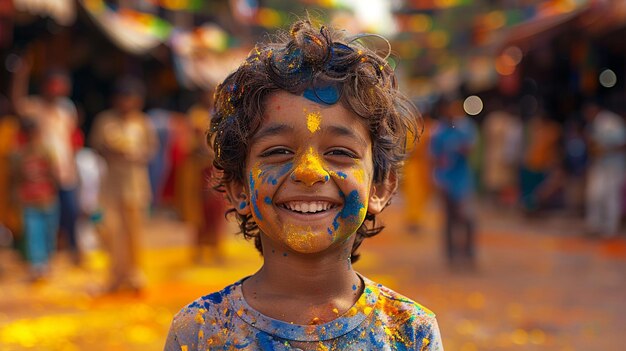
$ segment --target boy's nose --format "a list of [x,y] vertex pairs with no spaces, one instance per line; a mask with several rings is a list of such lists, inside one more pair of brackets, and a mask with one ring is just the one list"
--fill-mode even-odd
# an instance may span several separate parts
[[329,180],[330,174],[325,169],[322,161],[317,153],[311,147],[300,157],[291,175],[291,179],[297,182],[301,182],[308,186],[311,186],[318,182],[322,182],[323,183]]

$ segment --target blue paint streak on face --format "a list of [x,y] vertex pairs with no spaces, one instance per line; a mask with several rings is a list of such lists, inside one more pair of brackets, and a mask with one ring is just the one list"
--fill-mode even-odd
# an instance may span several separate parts
[[328,175],[324,175],[326,176],[324,178],[326,182],[330,179]]
[[272,201],[270,197],[266,196],[264,199],[264,201],[266,204],[270,204],[271,206],[272,202]]
[[246,202],[241,202],[239,206],[239,209],[244,209],[246,206]]
[[339,91],[337,87],[333,85],[329,85],[324,87],[309,87],[304,91],[303,96],[307,99],[316,103],[321,104],[331,105],[337,103],[340,96]]
[[262,216],[258,207],[257,201],[258,199],[258,190],[255,189],[255,181],[252,173],[251,171],[249,177],[250,189],[252,194],[251,196],[251,200],[254,212],[256,215],[258,220],[263,220]]
[[337,173],[337,174],[340,178],[341,179],[345,179],[347,178],[347,174],[340,171],[339,171],[335,173]]
[[333,231],[329,228],[327,228],[328,234],[331,236],[333,236]]
[[342,209],[333,220],[333,224],[334,230],[337,230],[339,226],[338,218],[345,219],[351,217],[358,217],[360,210],[365,207],[361,202],[357,190],[353,190],[346,197],[341,191],[340,195],[344,200],[344,205]]
[[352,288],[352,290],[356,291],[357,290],[357,286],[355,285],[353,285]]
[[273,167],[263,171],[262,174],[263,183],[269,183],[273,185],[277,184],[278,180],[286,174],[289,173],[293,166],[293,162],[288,162],[277,170],[275,174],[271,172],[276,168]]

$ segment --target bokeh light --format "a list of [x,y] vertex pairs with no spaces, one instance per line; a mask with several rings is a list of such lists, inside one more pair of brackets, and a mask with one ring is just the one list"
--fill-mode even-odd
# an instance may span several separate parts
[[615,73],[610,69],[606,69],[600,73],[599,77],[599,81],[602,86],[606,88],[610,88],[615,86],[617,82],[617,77]]
[[510,58],[515,65],[519,64],[521,61],[523,57],[523,53],[521,49],[519,47],[515,46],[509,46],[511,47],[507,47],[503,52],[503,56],[504,55]]
[[463,107],[464,111],[469,115],[470,115],[474,116],[479,114],[483,109],[483,101],[477,96],[473,95],[468,97],[464,100]]

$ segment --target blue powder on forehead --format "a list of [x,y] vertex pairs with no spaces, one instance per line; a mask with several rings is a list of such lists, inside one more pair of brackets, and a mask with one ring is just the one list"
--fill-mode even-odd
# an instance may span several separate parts
[[305,90],[302,96],[311,101],[321,104],[331,105],[337,103],[340,96],[339,91],[337,87],[332,85],[322,87],[310,87]]

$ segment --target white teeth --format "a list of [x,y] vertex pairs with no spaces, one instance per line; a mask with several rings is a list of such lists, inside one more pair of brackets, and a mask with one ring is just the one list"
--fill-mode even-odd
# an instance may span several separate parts
[[313,213],[327,210],[332,207],[331,203],[324,201],[305,202],[299,201],[294,201],[292,202],[284,203],[284,207],[290,210],[299,212],[308,213]]

